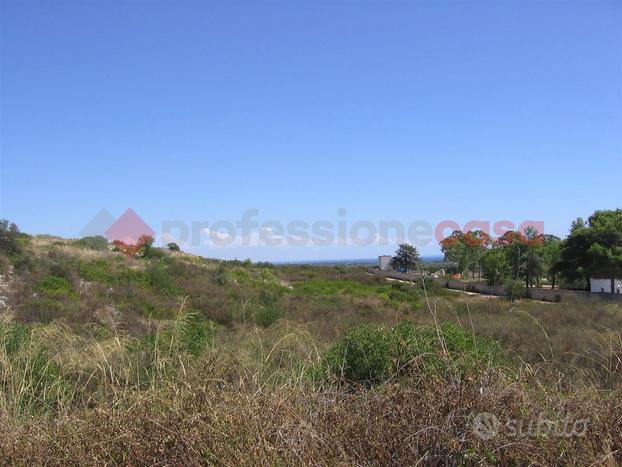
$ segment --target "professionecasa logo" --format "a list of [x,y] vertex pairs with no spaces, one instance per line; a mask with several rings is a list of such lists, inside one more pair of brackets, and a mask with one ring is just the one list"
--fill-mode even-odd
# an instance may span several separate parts
[[112,242],[119,241],[127,245],[136,245],[141,237],[153,237],[155,233],[153,229],[132,209],[128,208],[122,215],[115,219],[106,209],[100,210],[94,217],[80,232],[81,237],[99,235],[104,236]]
[[[259,209],[250,208],[243,211],[238,219],[193,220],[189,221],[171,219],[162,221],[158,227],[158,240],[163,245],[174,242],[181,247],[225,247],[230,245],[244,247],[309,246],[327,246],[332,245],[362,247],[373,245],[385,246],[406,243],[419,247],[423,247],[441,242],[457,230],[463,232],[480,231],[494,240],[501,238],[509,231],[524,232],[530,227],[540,234],[544,234],[544,221],[527,220],[517,223],[507,220],[490,221],[486,220],[470,220],[463,224],[450,220],[433,223],[422,220],[407,222],[396,220],[381,220],[349,219],[345,208],[337,209],[336,217],[313,220],[297,219],[286,221],[261,217]],[[81,236],[103,235],[113,242],[122,242],[126,245],[137,245],[142,237],[154,240],[155,232],[132,209],[128,209],[117,219],[106,210],[102,208],[80,232]]]

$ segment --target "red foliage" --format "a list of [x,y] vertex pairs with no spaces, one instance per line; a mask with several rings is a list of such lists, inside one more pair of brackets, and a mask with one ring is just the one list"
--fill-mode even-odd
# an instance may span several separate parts
[[440,244],[443,250],[447,250],[461,243],[464,235],[461,231],[457,230],[452,233],[452,234],[441,241]]
[[498,246],[508,246],[517,243],[528,246],[542,246],[544,243],[544,235],[538,235],[534,238],[530,238],[526,237],[523,233],[516,231],[506,231],[497,241]]
[[114,240],[113,245],[125,255],[131,258],[135,257],[138,252],[146,245],[151,245],[153,242],[153,237],[146,235],[142,235],[138,240],[136,244],[127,244],[120,240]]
[[485,248],[489,246],[491,242],[491,238],[486,232],[480,231],[470,231],[465,234],[463,238],[466,245],[470,247],[483,247]]
[[466,234],[460,231],[454,231],[451,236],[447,237],[440,242],[440,244],[443,250],[449,249],[459,244],[463,244],[471,248],[482,247],[487,248],[491,243],[491,237],[486,232],[480,231],[468,231]]

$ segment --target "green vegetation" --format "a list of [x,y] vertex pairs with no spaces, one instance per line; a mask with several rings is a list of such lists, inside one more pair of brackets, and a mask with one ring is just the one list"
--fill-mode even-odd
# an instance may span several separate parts
[[403,271],[409,271],[415,269],[421,260],[417,250],[414,246],[404,243],[399,245],[397,250],[391,262],[391,266],[396,270]]
[[[31,237],[19,246],[19,252],[1,251],[0,260],[6,264],[6,302],[0,313],[0,457],[8,464],[62,463],[67,464],[243,464],[252,451],[254,464],[399,464],[434,463],[430,451],[445,463],[465,465],[555,463],[564,457],[586,465],[620,457],[622,358],[622,315],[619,305],[587,302],[541,303],[523,299],[510,302],[439,290],[428,283],[406,284],[371,275],[361,266],[328,267],[211,260],[152,246],[130,255],[47,237]],[[472,418],[481,411],[528,422],[543,414],[555,418],[561,412],[573,419],[590,418],[586,435],[576,438],[540,437],[517,440],[505,432],[485,442],[473,433]],[[527,292],[523,278],[505,277],[504,265],[517,264],[512,248],[499,247],[487,249],[478,261],[521,298]],[[553,250],[542,257],[543,277],[556,256]],[[523,265],[534,274],[538,266],[533,258]],[[492,250],[496,261],[485,259]]]
[[391,328],[374,325],[367,325],[349,331],[340,342],[331,347],[324,356],[321,365],[323,372],[347,381],[372,385],[382,383],[398,376],[414,372],[426,373],[442,371],[448,374],[487,368],[490,363],[499,359],[501,350],[492,340],[477,337],[463,328],[452,323],[446,323],[438,328],[430,327],[418,327],[408,321]]
[[65,278],[53,276],[46,277],[37,285],[36,290],[47,297],[54,297],[52,298],[67,296],[75,296],[72,285]]
[[89,236],[79,239],[72,244],[77,247],[82,248],[89,249],[97,251],[106,251],[109,247],[109,242],[105,237],[101,236]]
[[579,218],[573,224],[568,238],[564,241],[559,254],[559,260],[553,268],[570,281],[587,282],[589,289],[589,277],[611,278],[611,293],[614,293],[614,283],[613,279],[622,277],[622,208],[614,211],[597,211],[585,222]]
[[622,209],[607,211],[597,211],[585,222],[579,218],[572,224],[569,236],[563,241],[556,236],[539,234],[533,227],[529,227],[523,232],[509,231],[494,242],[486,233],[477,230],[465,233],[456,231],[442,241],[441,246],[445,256],[445,260],[456,265],[458,271],[467,276],[485,278],[490,285],[501,284],[522,279],[526,287],[532,287],[546,281],[554,288],[561,276],[563,286],[571,288],[589,288],[589,277],[611,278],[611,292],[614,292],[614,278],[622,277]]
[[0,253],[8,254],[9,255],[18,253],[21,249],[19,240],[21,235],[19,230],[15,223],[11,223],[5,219],[0,219]]
[[181,250],[178,244],[173,242],[167,244],[167,248],[171,251],[181,251]]
[[347,296],[357,300],[362,300],[368,298],[374,298],[383,300],[390,306],[399,308],[402,305],[413,307],[419,305],[419,300],[421,295],[421,291],[413,286],[395,282],[391,283],[385,282],[380,283],[376,282],[369,283],[358,280],[351,280],[335,279],[329,280],[320,278],[297,282],[294,286],[292,293],[299,296]]

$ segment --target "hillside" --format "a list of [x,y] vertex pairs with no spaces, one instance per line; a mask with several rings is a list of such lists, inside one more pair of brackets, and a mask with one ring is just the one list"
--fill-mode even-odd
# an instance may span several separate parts
[[[615,304],[491,300],[439,289],[429,282],[413,286],[366,274],[365,267],[288,265],[214,260],[154,247],[130,258],[98,239],[68,240],[54,237],[21,235],[16,249],[0,254],[0,382],[2,389],[0,455],[7,463],[172,464],[416,464],[457,464],[590,463],[621,461],[622,403],[622,310]],[[480,425],[481,414],[493,414],[496,423]]]

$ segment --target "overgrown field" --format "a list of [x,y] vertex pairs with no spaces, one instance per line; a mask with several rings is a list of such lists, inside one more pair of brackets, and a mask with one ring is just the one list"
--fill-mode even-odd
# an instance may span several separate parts
[[6,297],[0,312],[0,459],[6,464],[69,464],[362,465],[616,464],[622,462],[622,311],[618,305],[587,303],[545,303],[476,297],[437,288],[427,283],[411,285],[374,277],[357,267],[276,266],[246,262],[224,262],[156,249],[143,259],[128,258],[101,245],[44,237],[24,239],[20,252],[0,256],[0,294]]

